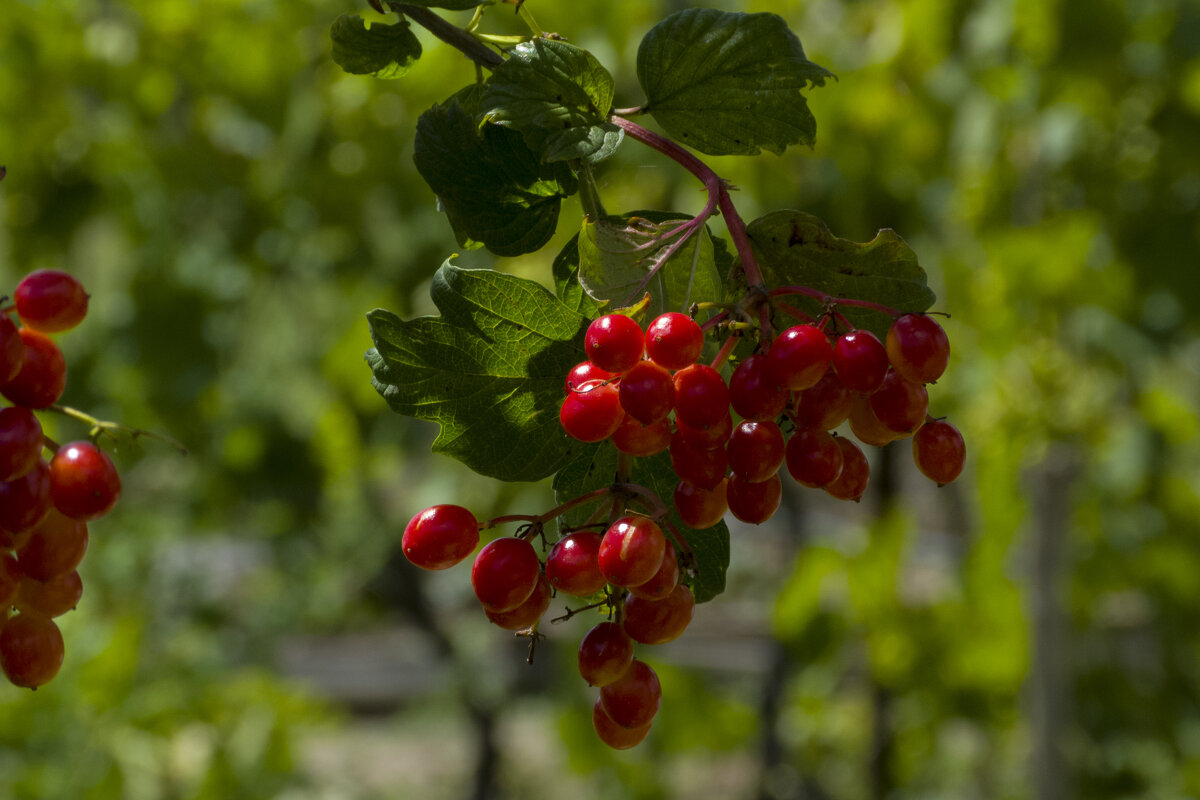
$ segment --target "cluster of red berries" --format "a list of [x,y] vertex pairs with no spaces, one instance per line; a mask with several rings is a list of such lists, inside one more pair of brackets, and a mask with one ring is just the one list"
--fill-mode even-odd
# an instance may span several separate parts
[[701,327],[687,315],[673,312],[658,316],[644,331],[632,318],[615,313],[593,320],[584,338],[588,360],[576,365],[567,376],[560,420],[566,433],[586,443],[611,439],[618,451],[642,457],[668,450],[679,481],[673,498],[682,521],[697,529],[713,526],[728,512],[743,522],[758,524],[770,519],[778,507],[783,489],[778,473],[783,465],[798,483],[846,500],[858,500],[868,486],[869,462],[854,441],[831,432],[845,421],[860,442],[880,446],[910,435],[917,468],[938,484],[950,483],[961,473],[966,454],[962,437],[950,423],[929,418],[926,386],[942,375],[949,356],[948,337],[933,318],[920,314],[898,315],[888,332],[885,344],[869,331],[856,329],[833,338],[818,324],[800,324],[783,331],[764,349],[740,361],[727,383],[718,368],[697,362],[705,343]]
[[[58,270],[41,270],[28,274],[15,289],[13,306],[0,310],[0,394],[11,404],[0,408],[0,667],[11,683],[34,689],[55,677],[65,656],[63,638],[53,618],[75,608],[83,589],[77,569],[89,544],[87,522],[105,515],[116,503],[120,493],[120,479],[110,458],[92,442],[80,441],[57,445],[46,438],[35,411],[55,405],[66,385],[66,365],[62,353],[49,335],[74,328],[86,315],[88,298],[78,280]],[[19,329],[9,315],[14,310],[23,324]],[[44,449],[52,453],[49,462],[43,456]]]
[[[682,582],[678,552],[658,524],[647,516],[625,515],[608,525],[603,534],[587,528],[567,533],[551,547],[543,562],[529,539],[543,532],[540,524],[527,526],[524,535],[498,538],[481,548],[474,561],[471,578],[474,591],[490,622],[515,632],[534,628],[549,607],[554,591],[585,599],[604,594],[603,600],[585,607],[607,606],[615,610],[615,621],[598,622],[583,638],[578,651],[578,669],[587,684],[601,688],[593,707],[593,725],[601,740],[617,750],[632,747],[644,739],[661,704],[661,685],[652,667],[634,656],[635,643],[660,644],[676,639],[691,622],[695,602],[691,592]],[[432,570],[449,568],[472,553],[479,541],[479,525],[470,511],[457,505],[436,505],[421,512],[408,523],[401,542],[406,557],[417,566]]]

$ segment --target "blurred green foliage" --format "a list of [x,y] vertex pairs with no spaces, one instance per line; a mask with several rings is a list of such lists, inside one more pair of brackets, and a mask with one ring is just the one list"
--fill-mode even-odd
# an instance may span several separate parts
[[[782,14],[814,60],[839,76],[809,96],[818,127],[816,147],[751,159],[713,158],[748,220],[776,208],[799,208],[825,218],[836,235],[865,242],[882,226],[897,229],[928,268],[955,352],[932,409],[957,421],[968,438],[969,470],[955,487],[937,491],[898,475],[903,497],[889,510],[832,508],[803,494],[802,544],[782,524],[736,543],[728,593],[703,613],[750,603],[785,652],[777,731],[784,766],[762,779],[762,797],[1037,798],[1036,764],[1059,757],[1066,793],[1083,798],[1175,798],[1200,794],[1200,447],[1200,148],[1200,7],[1188,0],[771,0],[710,5]],[[277,672],[284,637],[377,629],[398,618],[363,600],[406,519],[421,506],[460,499],[483,516],[547,503],[547,487],[500,486],[427,454],[434,431],[390,414],[368,383],[366,311],[381,305],[405,316],[430,311],[426,281],[454,248],[452,232],[410,162],[416,116],[475,78],[471,64],[423,34],[424,56],[399,82],[345,75],[331,62],[328,27],[340,13],[374,14],[349,2],[240,0],[9,0],[0,37],[0,292],[35,267],[60,267],[79,275],[93,296],[90,319],[60,339],[71,371],[64,403],[183,440],[188,458],[145,440],[116,454],[127,485],[121,507],[94,527],[81,608],[64,619],[68,663],[57,681],[35,693],[0,690],[0,797],[178,798],[407,796],[344,781],[327,792],[303,745],[315,731],[346,731],[340,711]],[[590,702],[571,672],[572,629],[535,678],[479,673],[497,635],[474,615],[460,576],[422,582],[405,572],[376,592],[415,613],[408,585],[424,586],[454,639],[448,681],[398,715],[421,731],[466,718],[463,698],[501,710],[549,708],[538,725],[505,742],[505,790],[536,798],[560,782],[580,797],[754,796],[762,671],[692,671],[664,663],[665,709],[647,745],[627,755],[605,752],[586,729]],[[617,105],[640,103],[633,62],[642,33],[682,3],[527,0],[541,24],[588,48],[615,74]],[[690,175],[630,141],[597,171],[606,207],[699,209],[703,199]],[[550,284],[550,257],[577,230],[578,202],[567,201],[552,245],[504,267]],[[1040,752],[1037,686],[1057,691],[1055,754]],[[462,796],[474,767],[467,752],[452,781],[423,789],[425,797]],[[1045,668],[1036,632],[1057,618],[1057,660]],[[485,17],[495,33],[522,32],[509,7]],[[55,439],[84,435],[71,421],[54,421]],[[457,263],[489,266],[492,257],[471,250]],[[694,776],[749,776],[734,788]],[[1057,570],[1039,584],[1048,546]]]

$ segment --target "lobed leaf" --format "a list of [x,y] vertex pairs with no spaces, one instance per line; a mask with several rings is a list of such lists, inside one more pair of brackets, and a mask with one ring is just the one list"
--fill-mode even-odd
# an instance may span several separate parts
[[494,271],[461,269],[447,262],[435,274],[430,294],[442,316],[404,320],[381,308],[367,314],[375,347],[366,352],[374,386],[397,414],[438,422],[441,427],[432,451],[452,456],[480,474],[507,481],[535,481],[555,473],[586,447],[563,433],[558,415],[563,396],[563,376],[579,361],[588,320],[559,302],[549,291],[535,282]]
[[781,17],[770,13],[729,13],[711,9],[692,9],[676,12],[651,29],[638,47],[637,74],[648,99],[646,108],[672,137],[709,155],[755,155],[765,149],[778,154],[794,143],[813,144],[817,125],[801,92],[809,86],[822,86],[832,73],[808,60],[800,42]]
[[398,78],[406,74],[422,53],[422,46],[410,29],[408,21],[403,19],[393,25],[377,22],[369,24],[357,15],[341,15],[333,23],[330,30],[332,42],[332,59],[346,72],[352,74],[369,74],[386,79]]

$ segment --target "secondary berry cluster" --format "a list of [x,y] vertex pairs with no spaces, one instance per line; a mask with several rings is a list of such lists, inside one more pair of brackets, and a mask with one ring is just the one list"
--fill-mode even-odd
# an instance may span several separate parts
[[[77,569],[88,546],[88,522],[107,514],[117,502],[122,487],[111,459],[91,441],[76,441],[60,445],[45,436],[36,410],[70,411],[55,406],[66,385],[66,361],[50,335],[72,329],[87,315],[88,296],[75,278],[58,270],[38,270],[22,278],[15,291],[13,305],[0,310],[0,393],[10,404],[0,408],[0,666],[10,683],[34,689],[55,677],[64,659],[64,642],[54,619],[75,607],[84,588]],[[18,327],[9,314],[15,311],[22,326]]]

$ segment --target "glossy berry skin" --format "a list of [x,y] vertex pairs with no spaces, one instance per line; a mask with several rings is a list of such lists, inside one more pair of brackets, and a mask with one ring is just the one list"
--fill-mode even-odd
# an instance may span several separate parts
[[0,630],[0,667],[10,682],[19,687],[34,688],[45,684],[56,676],[64,660],[64,641],[57,626],[48,616],[19,613],[8,620]]
[[863,443],[877,447],[882,447],[904,435],[892,430],[882,423],[871,408],[869,396],[857,395],[852,400],[849,421],[850,428],[855,437]]
[[821,488],[837,479],[843,467],[843,455],[833,436],[826,431],[806,430],[797,430],[787,442],[786,461],[789,472],[796,481],[805,486],[812,488]]
[[798,427],[830,431],[837,427],[848,418],[854,394],[844,386],[836,373],[830,370],[813,386],[797,394],[794,401],[795,409],[793,420]]
[[649,425],[664,419],[668,416],[674,406],[675,392],[671,374],[667,369],[651,361],[641,360],[621,376],[619,384],[619,394],[621,405],[628,414],[643,423]]
[[768,370],[766,356],[762,355],[753,355],[741,363],[734,371],[731,377],[729,387],[730,402],[735,412],[746,420],[773,420],[783,412],[788,400],[788,392],[777,383]]
[[785,450],[785,439],[779,426],[774,421],[744,421],[735,428],[727,446],[728,461],[731,472],[742,480],[749,482],[758,482],[765,481],[777,472],[784,462]]
[[25,326],[44,333],[55,333],[71,329],[80,323],[86,315],[88,306],[88,297],[81,284],[71,275],[60,270],[42,269],[28,274],[19,282],[14,293],[14,299],[17,311]]
[[728,509],[727,496],[727,480],[723,479],[713,490],[702,489],[686,481],[680,481],[674,490],[673,501],[679,516],[686,525],[694,529],[702,529],[710,527],[719,523]]
[[637,642],[650,645],[661,644],[677,639],[692,621],[695,603],[692,593],[686,586],[677,585],[667,596],[659,600],[650,600],[631,594],[625,599],[623,627],[626,633]]
[[828,369],[833,354],[827,335],[816,326],[807,324],[790,327],[774,339],[766,357],[767,371],[773,381],[787,390],[796,391],[806,389],[816,384]]
[[25,351],[25,347],[17,327],[8,314],[0,312],[0,385],[5,384],[17,375],[23,362]]
[[646,457],[665,451],[669,446],[672,434],[668,420],[663,419],[651,425],[644,425],[636,419],[628,415],[611,437],[615,447],[621,452],[640,457]]
[[506,630],[522,630],[528,628],[540,619],[550,604],[552,597],[552,590],[545,576],[541,574],[532,593],[523,603],[512,610],[507,612],[496,612],[485,609],[485,614],[492,623]]
[[948,338],[941,326],[931,317],[921,314],[906,314],[897,318],[890,327],[886,339],[886,351],[892,367],[904,378],[915,383],[922,384],[934,382],[943,374],[947,365],[950,350]]
[[645,347],[647,355],[651,360],[670,370],[679,370],[696,362],[703,350],[703,333],[699,325],[688,316],[678,312],[667,312],[654,319],[645,331]]
[[925,422],[928,406],[928,394],[924,385],[910,381],[894,370],[889,372],[882,386],[868,398],[870,406],[878,420],[888,428],[902,435],[916,431]]
[[660,568],[666,548],[666,538],[657,524],[651,520],[643,517],[626,516],[613,523],[604,534],[598,553],[598,562],[601,571],[610,583],[623,587],[637,586],[650,580]]
[[619,624],[612,622],[601,622],[592,628],[582,639],[578,652],[578,665],[581,676],[589,685],[601,687],[615,682],[625,674],[633,661],[634,643]]
[[698,450],[712,450],[725,446],[731,436],[733,427],[731,415],[727,410],[723,417],[717,422],[705,428],[694,428],[683,421],[676,415],[676,428],[680,439],[691,447]]
[[884,345],[874,334],[866,330],[856,330],[844,334],[834,343],[832,357],[832,366],[846,388],[854,392],[870,394],[880,388],[889,367],[888,355]]
[[921,472],[940,486],[953,482],[961,473],[965,463],[965,441],[955,426],[942,420],[926,422],[913,436],[912,448],[914,461]]
[[90,441],[70,442],[60,447],[53,457],[50,463],[51,499],[57,509],[68,517],[81,520],[93,520],[105,515],[114,507],[120,496],[121,490],[120,478],[114,465],[106,453]]
[[644,334],[638,323],[628,316],[617,314],[609,314],[592,321],[585,335],[585,346],[588,359],[594,364],[602,369],[612,373],[622,373],[633,367],[642,357],[644,346]]
[[64,357],[55,343],[47,336],[28,328],[23,328],[18,332],[26,351],[18,374],[0,387],[0,393],[15,405],[38,409],[47,407],[57,402],[66,386],[66,366]]
[[511,611],[526,601],[534,591],[540,577],[540,561],[534,548],[528,541],[514,537],[504,537],[492,541],[481,549],[473,564],[471,580],[477,598],[486,611],[501,613]]
[[564,390],[567,394],[579,390],[585,385],[594,381],[605,382],[617,376],[615,374],[601,369],[589,361],[585,361],[578,364],[569,371],[564,382]]
[[24,612],[41,614],[51,618],[63,615],[76,607],[82,595],[83,585],[78,571],[73,571],[43,583],[25,576],[21,582],[15,603],[18,609]]
[[869,480],[869,464],[861,449],[846,437],[835,437],[835,441],[843,455],[843,467],[838,477],[824,487],[825,491],[832,496],[844,500],[858,501],[866,490]]
[[650,723],[658,711],[661,701],[661,687],[657,675],[650,666],[635,658],[625,673],[620,679],[601,688],[600,699],[603,709],[617,725],[627,728],[638,728]]
[[600,698],[597,698],[593,705],[592,716],[593,728],[602,742],[612,749],[619,750],[629,749],[639,744],[646,738],[651,728],[651,723],[632,729],[624,728],[613,721],[604,710]]
[[761,524],[769,520],[779,507],[782,493],[782,482],[777,474],[761,482],[745,482],[735,475],[728,478],[727,497],[729,504],[729,510],[737,519],[748,524]]
[[675,389],[675,409],[677,421],[697,429],[703,429],[719,424],[728,416],[730,400],[729,388],[720,373],[709,365],[695,364],[676,372],[673,378]]
[[671,542],[667,541],[662,561],[658,571],[647,582],[628,588],[629,594],[650,601],[656,601],[661,600],[669,596],[679,584],[680,572],[677,553]]
[[0,484],[0,528],[12,534],[19,534],[32,528],[45,519],[52,509],[50,472],[49,467],[44,460],[39,459],[33,468],[19,478]]
[[713,490],[726,475],[728,464],[726,449],[720,447],[710,450],[700,450],[692,447],[683,439],[678,430],[672,437],[669,450],[673,470],[678,477],[703,489]]
[[602,535],[593,531],[578,531],[561,538],[551,549],[546,560],[545,569],[550,585],[559,592],[578,597],[586,597],[601,591],[608,582],[599,568],[598,558]]
[[0,408],[0,482],[13,480],[25,474],[33,468],[40,458],[43,445],[43,433],[41,425],[37,418],[29,409],[18,406]]
[[36,527],[17,553],[19,563],[23,573],[32,579],[45,582],[62,576],[76,569],[86,553],[89,541],[89,536],[86,523],[66,517],[52,509],[48,516]]
[[592,382],[568,394],[560,409],[560,422],[565,432],[572,437],[583,442],[596,442],[605,440],[614,434],[625,418],[616,386],[599,382]]
[[426,570],[443,570],[459,563],[473,552],[479,541],[479,527],[476,517],[467,509],[457,505],[441,504],[423,510],[411,519],[405,528],[402,538],[402,550],[411,563]]

